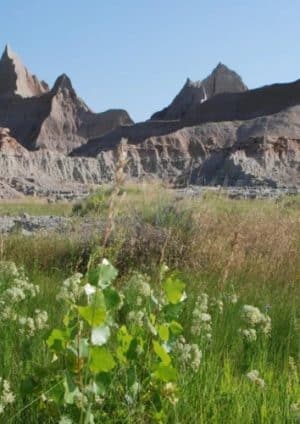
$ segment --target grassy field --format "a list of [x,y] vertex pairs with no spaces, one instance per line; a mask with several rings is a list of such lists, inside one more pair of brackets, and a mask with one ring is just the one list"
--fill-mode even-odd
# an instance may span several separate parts
[[[157,185],[127,186],[111,203],[111,190],[108,186],[78,205],[6,204],[0,206],[1,213],[68,214],[76,219],[77,234],[67,239],[62,235],[25,237],[20,235],[2,236],[0,248],[1,305],[0,374],[0,422],[15,423],[201,423],[295,423],[300,421],[300,229],[299,198],[291,197],[275,201],[268,200],[242,201],[208,193],[202,198],[188,199]],[[88,368],[90,358],[78,353],[79,367],[70,366],[72,340],[63,341],[63,350],[48,343],[52,330],[65,328],[68,316],[77,317],[76,337],[93,342],[87,321],[79,325],[78,302],[67,298],[73,290],[70,285],[64,302],[57,300],[65,279],[77,272],[85,273],[97,265],[105,256],[118,269],[119,275],[112,283],[111,290],[124,296],[124,305],[110,316],[108,305],[106,323],[110,330],[110,339],[104,342],[117,365],[111,370],[98,369],[98,374]],[[184,288],[185,294],[171,308],[182,328],[180,337],[173,334],[168,305],[156,306],[148,295],[137,294],[139,284],[150,288],[160,303],[166,295],[161,289],[169,284]],[[126,362],[120,360],[117,332],[124,324],[132,337],[144,346],[140,357],[126,351]],[[81,241],[80,220],[95,216],[110,223],[90,240]],[[176,379],[164,380],[154,377],[158,365],[169,363],[177,370]],[[75,398],[76,384],[82,393],[93,379],[98,393],[86,394],[87,405]],[[148,332],[148,316],[156,329],[167,328],[167,336]],[[163,281],[160,272],[163,263],[170,268]],[[160,343],[165,352],[152,349],[153,340]],[[79,286],[91,280],[88,275],[75,283]],[[129,316],[139,317],[139,324],[130,321]],[[43,311],[48,313],[48,321],[43,320]],[[15,262],[18,272],[7,261]],[[134,373],[134,385],[128,382]],[[102,239],[109,235],[104,248]],[[82,371],[87,369],[85,377],[81,378]]]
[[39,198],[35,197],[28,197],[28,198],[16,200],[1,200],[0,207],[0,216],[8,215],[9,216],[13,216],[20,215],[25,213],[36,216],[51,215],[68,216],[72,209],[71,203],[66,202],[62,202],[48,203],[46,199]]

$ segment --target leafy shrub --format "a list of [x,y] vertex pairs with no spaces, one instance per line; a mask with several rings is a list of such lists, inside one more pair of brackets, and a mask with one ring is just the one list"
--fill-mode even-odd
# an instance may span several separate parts
[[[140,403],[144,408],[142,413],[150,419],[160,421],[165,420],[165,409],[169,404],[176,405],[178,398],[178,388],[176,384],[178,372],[174,355],[176,351],[175,347],[184,328],[177,320],[182,309],[182,303],[186,298],[184,290],[185,284],[174,274],[166,274],[167,268],[163,267],[160,274],[161,283],[156,291],[150,286],[148,277],[135,273],[123,290],[116,290],[112,284],[117,276],[117,271],[107,260],[103,260],[102,264],[91,270],[84,276],[78,273],[65,281],[58,295],[58,300],[64,302],[68,307],[62,327],[53,329],[47,341],[47,345],[53,353],[54,363],[57,363],[56,374],[51,383],[56,391],[48,393],[47,400],[51,407],[48,413],[58,417],[61,411],[76,422],[89,423],[105,418],[107,413],[115,406],[120,420],[128,414],[128,406]],[[197,345],[193,343],[190,366],[195,370],[200,366],[201,353]],[[66,369],[62,368],[63,363]]]

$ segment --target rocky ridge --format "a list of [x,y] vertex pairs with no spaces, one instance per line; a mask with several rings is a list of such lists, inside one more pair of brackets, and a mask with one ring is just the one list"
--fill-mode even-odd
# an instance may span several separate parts
[[10,96],[17,95],[24,98],[29,97],[38,96],[50,90],[47,83],[43,81],[39,81],[37,77],[31,74],[23,64],[19,58],[11,49],[7,44],[0,60],[0,96]]
[[[129,179],[161,179],[179,185],[193,184],[206,185],[294,188],[300,186],[300,81],[286,84],[277,84],[249,91],[240,77],[224,65],[219,64],[209,77],[199,82],[188,81],[169,107],[156,114],[149,121],[134,124],[127,112],[119,109],[96,114],[78,97],[69,78],[64,74],[59,77],[51,89],[31,75],[16,59],[10,49],[6,49],[0,61],[0,80],[4,82],[6,74],[6,89],[0,90],[0,151],[0,189],[2,196],[35,195],[69,199],[85,196],[91,185],[112,181],[118,156],[117,149],[122,139],[126,139],[128,160],[126,171]],[[6,73],[10,74],[16,83],[11,83]]]
[[209,76],[202,81],[193,82],[188,78],[182,89],[177,95],[169,106],[158,112],[152,115],[151,120],[183,120],[189,113],[190,109],[202,104],[207,100],[220,93],[230,93],[243,92],[247,90],[247,86],[243,82],[240,76],[235,72],[229,69],[226,65],[219,63]]
[[85,143],[91,138],[98,137],[121,125],[131,125],[133,122],[127,112],[121,109],[109,110],[103,113],[94,113],[77,95],[68,76],[64,74],[57,78],[51,90],[44,83],[40,83],[37,78],[31,75],[11,49],[6,48],[0,60],[0,126],[9,128],[13,137],[17,138],[20,143],[29,150],[34,150],[42,148],[54,151],[58,151],[66,154]]

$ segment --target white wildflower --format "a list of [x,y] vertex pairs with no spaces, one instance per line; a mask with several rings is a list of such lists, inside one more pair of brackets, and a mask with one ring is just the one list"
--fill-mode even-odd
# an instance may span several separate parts
[[16,266],[14,262],[8,261],[0,261],[0,272],[4,274],[8,277],[17,277],[19,274],[18,268]]
[[43,310],[36,309],[35,311],[35,315],[34,319],[37,331],[38,330],[42,330],[47,327],[48,316],[47,312]]
[[219,312],[221,315],[223,312],[224,305],[222,299],[214,298],[211,301],[211,305],[216,308]]
[[169,400],[170,403],[174,405],[177,403],[178,403],[179,399],[177,395],[177,386],[172,382],[167,382],[162,389],[162,394],[165,398]]
[[5,294],[11,302],[15,302],[13,303],[19,302],[25,299],[26,297],[26,295],[22,289],[16,286],[17,287],[12,287],[6,290],[5,293]]
[[83,274],[79,273],[75,273],[75,274],[64,281],[62,286],[58,294],[57,295],[57,300],[66,300],[71,302],[74,303],[80,298],[84,291],[84,289],[81,284]]
[[91,340],[93,345],[97,345],[100,346],[105,344],[108,340],[110,336],[110,328],[107,326],[100,326],[92,329],[91,336]]
[[144,318],[145,315],[142,309],[138,311],[133,310],[128,313],[127,318],[132,324],[138,326],[142,327],[143,326]]
[[150,285],[150,280],[149,276],[136,272],[131,276],[131,277],[128,283],[128,289],[134,293],[136,294],[135,301],[134,301],[137,306],[141,306],[144,301],[150,297],[153,293],[153,292]]
[[261,388],[264,388],[265,386],[265,382],[260,376],[259,371],[255,370],[252,370],[246,374],[246,377],[252,382]]
[[229,294],[227,297],[228,302],[232,304],[236,304],[238,300],[238,298],[236,294],[234,292],[233,294]]
[[0,399],[0,414],[2,414],[7,406],[13,404],[15,401],[15,396],[11,390],[10,384],[8,380],[4,379],[1,378],[0,381],[1,386]]
[[205,335],[207,333],[211,333],[211,324],[212,318],[208,311],[208,298],[207,294],[203,293],[197,299],[194,309],[192,313],[191,334],[195,336],[200,336],[201,334]]
[[200,365],[201,360],[202,356],[202,353],[197,344],[191,344],[187,343],[184,337],[180,336],[174,344],[173,346],[173,350],[179,362],[183,368],[190,368],[194,371],[197,371]]
[[249,325],[250,327],[254,327],[258,330],[260,330],[262,334],[268,336],[270,335],[272,326],[271,325],[271,319],[268,315],[261,312],[258,308],[251,305],[244,305],[242,311],[242,317],[245,323]]
[[242,335],[245,339],[246,341],[251,342],[256,341],[257,337],[257,334],[255,329],[251,328],[247,329],[241,330],[240,331]]
[[198,345],[194,344],[192,344],[191,347],[191,360],[190,367],[191,367],[193,371],[197,371],[200,365],[202,357],[202,351],[200,350],[199,349]]

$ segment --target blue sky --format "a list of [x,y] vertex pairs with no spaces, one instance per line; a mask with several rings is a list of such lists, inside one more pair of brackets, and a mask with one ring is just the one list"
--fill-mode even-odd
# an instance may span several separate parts
[[279,1],[275,0],[184,0],[59,0],[1,0],[1,20],[0,43],[3,47],[8,42],[31,71],[52,85],[56,77],[63,72],[69,75],[77,92],[93,110],[98,112],[111,108],[125,108],[136,121],[147,119],[154,112],[167,105],[183,85],[187,77],[196,80],[204,78],[221,61],[239,73],[250,88],[274,82],[290,81],[300,78],[300,24],[300,0]]

